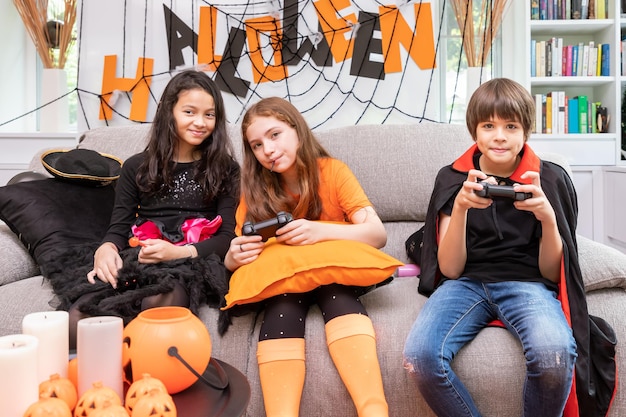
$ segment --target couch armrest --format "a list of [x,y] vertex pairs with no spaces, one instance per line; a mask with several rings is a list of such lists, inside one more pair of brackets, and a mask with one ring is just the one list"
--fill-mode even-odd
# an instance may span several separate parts
[[40,274],[39,268],[24,246],[6,224],[0,221],[0,286],[23,279],[38,275]]
[[582,272],[586,292],[602,289],[611,288],[619,288],[626,289],[626,254],[604,244],[599,243],[579,235],[577,237],[580,266]]

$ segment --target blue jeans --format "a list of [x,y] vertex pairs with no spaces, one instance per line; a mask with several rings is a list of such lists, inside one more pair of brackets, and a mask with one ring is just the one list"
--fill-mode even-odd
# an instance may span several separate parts
[[561,416],[571,388],[574,366],[577,354],[575,341],[555,293],[542,284],[533,282],[515,282],[483,283],[467,278],[446,281],[431,295],[416,320],[408,336],[404,351],[405,366],[415,381],[423,397],[438,416],[481,416],[468,391],[451,368],[451,362],[461,348],[475,338],[478,333],[494,319],[500,319],[511,333],[521,342],[526,362],[526,376],[524,384],[524,416],[533,417]]

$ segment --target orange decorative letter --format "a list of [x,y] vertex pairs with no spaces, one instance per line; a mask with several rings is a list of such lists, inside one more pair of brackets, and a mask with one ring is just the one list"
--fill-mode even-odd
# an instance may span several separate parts
[[216,71],[218,63],[221,59],[221,56],[215,54],[215,43],[217,27],[217,9],[213,7],[200,7],[198,43],[198,49],[197,53],[198,57],[198,63],[207,65],[207,70]]
[[402,72],[402,65],[399,44],[402,44],[418,67],[422,69],[431,69],[435,67],[435,51],[431,7],[430,3],[414,4],[414,12],[416,16],[415,33],[395,6],[379,7],[381,33],[382,37],[383,54],[385,61],[385,73]]
[[353,14],[349,14],[344,19],[337,16],[338,11],[346,8],[351,5],[349,0],[319,0],[314,3],[318,15],[318,19],[331,50],[335,62],[342,62],[348,59],[352,58],[354,45],[352,37],[347,38],[351,33],[354,27],[358,22],[358,18]]
[[153,59],[147,58],[139,58],[136,74],[136,78],[116,78],[116,71],[117,55],[109,55],[104,57],[104,65],[102,85],[102,102],[99,119],[110,120],[112,117],[112,106],[110,103],[114,90],[124,91],[133,93],[129,118],[134,121],[146,121],[150,92],[151,76],[153,73]]
[[[282,33],[280,23],[273,18],[263,17],[246,20],[246,33],[255,83],[284,80],[288,75],[287,68],[282,65],[281,42]],[[268,61],[273,61],[273,66],[271,63],[265,64],[263,53],[262,39],[263,35],[269,39],[272,56]]]

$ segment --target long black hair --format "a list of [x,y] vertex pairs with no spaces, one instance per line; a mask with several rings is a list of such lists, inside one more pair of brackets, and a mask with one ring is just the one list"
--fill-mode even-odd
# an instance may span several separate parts
[[220,91],[215,83],[206,73],[195,70],[186,70],[174,76],[168,83],[163,92],[155,114],[146,151],[147,157],[138,169],[137,182],[140,190],[150,195],[154,195],[165,192],[173,185],[174,157],[177,153],[179,141],[173,110],[182,92],[194,89],[202,89],[212,96],[215,106],[215,126],[213,132],[195,150],[201,153],[201,158],[195,163],[194,177],[202,186],[205,191],[205,200],[209,201],[224,192],[238,191],[239,181],[239,166],[234,159],[232,145],[227,133],[224,101]]

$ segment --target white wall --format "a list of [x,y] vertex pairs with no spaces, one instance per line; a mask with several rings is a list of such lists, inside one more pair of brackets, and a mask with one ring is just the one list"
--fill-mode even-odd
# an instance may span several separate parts
[[22,115],[36,107],[36,86],[37,62],[35,49],[30,38],[27,34],[20,16],[15,7],[12,0],[0,0],[0,51],[0,90],[2,94],[0,101],[0,132],[23,132],[36,131],[36,117],[34,113],[27,117],[21,118],[9,124],[5,124],[7,121]]

